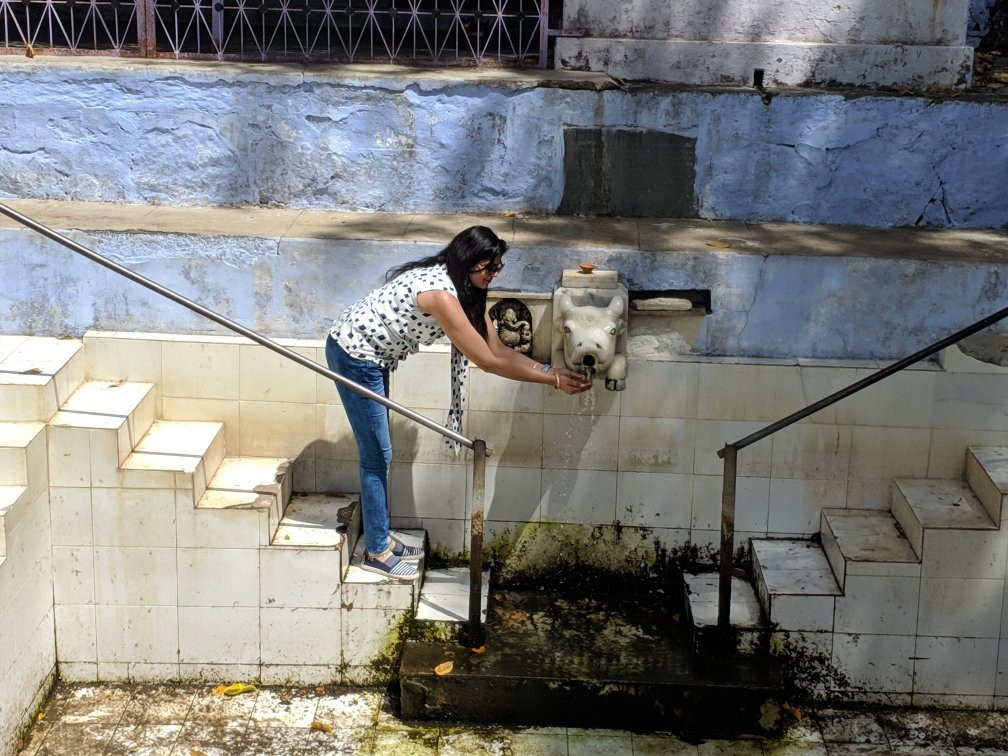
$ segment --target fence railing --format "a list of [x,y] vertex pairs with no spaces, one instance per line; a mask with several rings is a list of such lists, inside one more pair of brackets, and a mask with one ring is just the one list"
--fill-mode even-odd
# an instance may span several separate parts
[[460,642],[470,647],[481,646],[486,634],[482,625],[482,556],[486,457],[490,454],[483,439],[471,439],[447,428],[427,417],[374,392],[302,355],[275,342],[269,338],[191,300],[111,260],[9,207],[0,202],[0,213],[77,253],[232,331],[249,339],[294,362],[382,404],[391,410],[472,450],[474,454],[472,478],[473,492],[470,550],[470,597],[468,621],[461,629]]
[[560,32],[550,29],[550,0],[0,0],[0,53],[22,52],[73,55],[118,55],[125,56],[272,61],[369,62],[440,65],[491,65],[547,67],[548,40]]
[[775,422],[733,443],[726,444],[717,454],[724,460],[723,475],[719,570],[718,627],[725,632],[730,626],[731,584],[734,550],[734,531],[738,451],[884,379],[1008,317],[1008,308],[1004,308],[941,340]]

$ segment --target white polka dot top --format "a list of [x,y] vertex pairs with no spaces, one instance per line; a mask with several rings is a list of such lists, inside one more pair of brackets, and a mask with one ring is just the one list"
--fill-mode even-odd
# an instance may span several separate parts
[[[428,345],[445,335],[435,318],[421,311],[416,298],[425,291],[447,291],[457,297],[457,292],[444,264],[407,271],[370,293],[363,299],[345,309],[336,320],[330,331],[331,336],[347,354],[356,359],[372,362],[386,369],[393,370],[401,360],[418,351],[421,345]],[[469,360],[453,346],[451,364],[451,405],[448,415],[448,427],[458,433],[462,432],[462,416],[466,401],[466,377]]]

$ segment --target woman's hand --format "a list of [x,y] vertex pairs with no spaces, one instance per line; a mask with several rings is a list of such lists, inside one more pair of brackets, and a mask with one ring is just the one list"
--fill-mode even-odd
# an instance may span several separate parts
[[559,377],[558,388],[568,394],[572,395],[584,392],[592,388],[593,383],[581,374],[565,368],[551,368],[549,372],[555,377]]

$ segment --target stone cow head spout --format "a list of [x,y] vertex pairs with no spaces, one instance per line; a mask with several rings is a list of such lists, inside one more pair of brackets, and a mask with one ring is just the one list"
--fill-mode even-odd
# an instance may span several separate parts
[[[590,377],[605,375],[607,388],[620,389],[625,378],[625,356],[617,353],[618,337],[625,331],[626,323],[624,318],[626,303],[622,296],[613,296],[607,306],[575,306],[569,294],[560,298],[558,324],[562,330],[562,341],[564,352],[564,361],[567,367]],[[614,385],[617,380],[621,385]]]

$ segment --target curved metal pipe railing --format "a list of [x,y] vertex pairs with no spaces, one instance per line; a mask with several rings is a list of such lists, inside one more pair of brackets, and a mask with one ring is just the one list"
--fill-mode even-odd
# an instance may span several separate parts
[[479,544],[479,560],[473,555],[470,573],[470,592],[475,595],[475,610],[471,599],[469,636],[479,639],[483,634],[481,623],[481,598],[482,569],[473,565],[482,560],[483,512],[483,497],[485,489],[485,459],[490,453],[482,439],[470,439],[441,425],[435,421],[366,388],[244,326],[177,293],[107,258],[0,202],[0,212],[26,227],[170,300],[350,389],[379,403],[413,421],[475,452],[473,468],[473,502],[471,544]]
[[721,542],[719,558],[719,579],[718,624],[721,631],[730,628],[731,577],[734,542],[734,521],[738,451],[892,375],[923,359],[935,354],[941,350],[1008,317],[1008,308],[1004,308],[937,342],[809,405],[733,443],[728,443],[716,453],[724,460],[721,523]]

